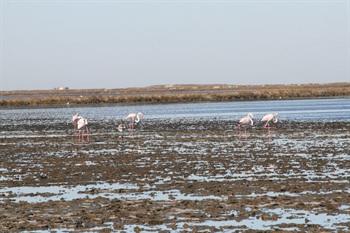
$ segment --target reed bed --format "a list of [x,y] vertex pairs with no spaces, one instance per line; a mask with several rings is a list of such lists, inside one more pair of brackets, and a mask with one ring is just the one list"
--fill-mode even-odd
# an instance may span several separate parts
[[0,96],[4,97],[0,101],[0,106],[6,107],[17,106],[38,106],[71,105],[115,104],[142,103],[170,103],[212,101],[234,101],[257,100],[274,100],[285,99],[312,98],[350,96],[350,83],[336,83],[332,84],[314,84],[292,85],[253,85],[249,86],[227,85],[163,85],[141,88],[107,89],[61,90],[12,91],[4,92],[0,92]]

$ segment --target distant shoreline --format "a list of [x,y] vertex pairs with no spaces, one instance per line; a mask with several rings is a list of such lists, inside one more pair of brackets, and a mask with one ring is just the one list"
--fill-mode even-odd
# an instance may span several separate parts
[[331,83],[329,84],[267,85],[162,85],[139,88],[109,89],[88,89],[46,90],[18,91],[0,91],[0,108],[20,108],[71,107],[94,106],[129,105],[148,104],[192,103],[201,102],[218,102],[241,101],[278,100],[308,99],[329,98],[350,98],[350,83]]
[[157,105],[180,104],[203,103],[213,103],[236,102],[240,102],[263,101],[272,101],[295,100],[315,100],[320,99],[318,100],[325,99],[350,99],[350,96],[333,96],[329,97],[316,97],[304,98],[300,97],[300,98],[279,99],[275,99],[261,100],[263,99],[257,100],[243,100],[221,101],[203,101],[181,102],[175,102],[157,103],[143,102],[145,103],[140,102],[134,103],[136,102],[124,103],[111,103],[89,104],[79,104],[73,105],[75,104],[68,105],[64,104],[48,105],[28,105],[6,106],[0,106],[0,110],[21,109],[45,109],[53,108],[51,109],[58,108],[77,108],[100,107],[105,107],[122,106],[126,106],[149,105]]

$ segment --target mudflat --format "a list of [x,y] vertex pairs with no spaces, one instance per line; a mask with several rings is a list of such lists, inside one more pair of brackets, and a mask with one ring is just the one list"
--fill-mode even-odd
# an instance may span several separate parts
[[142,129],[117,133],[115,121],[91,122],[92,135],[89,142],[76,142],[70,125],[61,121],[48,125],[36,124],[28,117],[28,121],[0,126],[0,232],[33,231],[50,232],[55,230],[81,232],[138,232],[147,231],[164,232],[201,231],[208,232],[236,231],[256,232],[260,231],[345,232],[350,230],[350,122],[304,122],[282,121],[269,130],[257,126],[247,130],[237,130],[235,121],[213,119],[209,120],[199,119],[147,120]]

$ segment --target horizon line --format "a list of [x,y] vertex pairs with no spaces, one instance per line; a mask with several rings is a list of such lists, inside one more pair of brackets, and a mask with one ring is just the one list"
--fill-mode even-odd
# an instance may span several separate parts
[[319,86],[325,85],[323,86],[330,85],[339,85],[343,84],[347,85],[350,84],[350,82],[342,81],[339,82],[329,82],[321,83],[323,82],[316,83],[312,82],[298,83],[290,83],[284,84],[280,83],[258,84],[240,84],[218,83],[205,83],[201,84],[191,83],[186,84],[186,83],[161,84],[157,84],[144,86],[136,86],[122,87],[106,88],[102,87],[96,88],[71,88],[68,86],[61,86],[55,87],[48,89],[23,89],[1,90],[0,88],[0,93],[3,92],[15,92],[38,91],[58,91],[81,90],[109,90],[142,89],[153,88],[158,87],[169,88],[173,87],[190,86],[230,86],[231,89],[233,85],[234,86],[239,86],[237,87],[246,86],[253,86],[255,87],[260,86],[264,87],[265,86],[292,86],[315,85],[321,85]]

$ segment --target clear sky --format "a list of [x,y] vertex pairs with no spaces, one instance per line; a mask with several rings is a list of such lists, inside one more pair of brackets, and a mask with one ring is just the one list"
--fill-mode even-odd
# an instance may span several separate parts
[[71,88],[113,88],[162,84],[205,83],[249,84],[329,82],[350,81],[350,0],[155,0],[0,0],[1,28],[0,27],[1,53],[0,90],[29,89],[49,89],[61,86],[67,86]]

